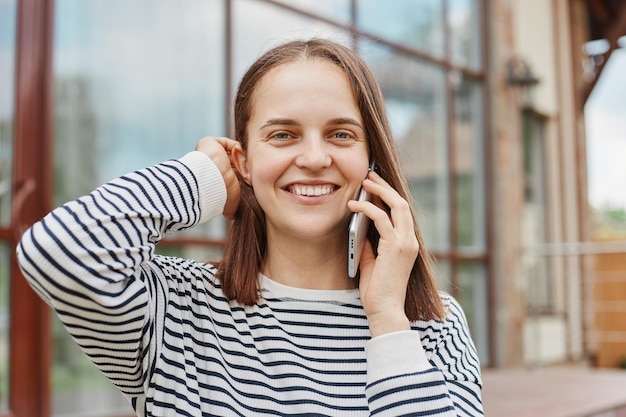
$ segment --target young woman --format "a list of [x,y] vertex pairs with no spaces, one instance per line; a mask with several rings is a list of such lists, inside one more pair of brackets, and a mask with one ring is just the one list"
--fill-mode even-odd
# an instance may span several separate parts
[[[460,306],[448,295],[437,291],[403,177],[378,86],[367,66],[350,50],[330,41],[317,39],[283,44],[261,56],[243,77],[235,102],[235,139],[207,137],[185,156],[123,176],[50,213],[25,233],[18,247],[19,264],[32,286],[54,308],[75,340],[105,375],[126,395],[139,416],[235,416],[269,415],[394,416],[403,415],[482,416],[479,362]],[[223,259],[213,264],[156,255],[153,248],[167,232],[191,227],[219,214],[233,220]],[[362,212],[372,220],[357,279],[348,278],[347,230],[351,212]],[[361,185],[374,197],[371,203],[354,201]],[[376,171],[367,173],[370,160],[376,161]]]

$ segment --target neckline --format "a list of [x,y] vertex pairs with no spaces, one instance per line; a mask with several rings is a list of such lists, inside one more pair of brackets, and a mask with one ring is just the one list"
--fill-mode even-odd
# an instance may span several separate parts
[[275,281],[263,274],[260,274],[260,285],[264,299],[271,298],[290,299],[308,301],[331,301],[354,302],[360,298],[358,288],[341,290],[327,290],[302,288],[285,285]]

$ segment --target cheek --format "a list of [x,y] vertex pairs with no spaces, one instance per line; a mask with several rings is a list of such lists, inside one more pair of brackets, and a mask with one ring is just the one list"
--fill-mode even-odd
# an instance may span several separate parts
[[369,166],[369,161],[365,155],[364,157],[356,160],[352,165],[350,171],[346,174],[349,178],[350,183],[354,185],[354,199],[358,194],[359,190],[361,187],[363,180],[367,177]]
[[258,167],[255,170],[251,171],[251,177],[250,184],[255,197],[258,204],[264,212],[272,211],[275,210],[277,194],[276,183],[277,174],[274,171],[272,164],[264,164],[264,166]]
[[250,170],[251,179],[253,184],[258,183],[258,185],[271,183],[275,182],[280,175],[284,170],[284,164],[279,159],[275,158],[264,157],[263,155],[259,155],[253,162],[248,165]]
[[360,183],[367,175],[370,163],[367,156],[367,153],[362,153],[364,154],[358,156],[349,158],[349,159],[343,163],[347,170],[343,172],[345,172],[346,177],[350,179],[351,182],[355,181]]

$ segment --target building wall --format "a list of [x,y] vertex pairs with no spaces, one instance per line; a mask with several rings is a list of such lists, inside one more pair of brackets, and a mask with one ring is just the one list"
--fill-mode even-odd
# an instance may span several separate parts
[[517,0],[512,3],[515,53],[526,60],[540,81],[535,90],[534,105],[537,111],[550,117],[555,117],[559,111],[556,65],[557,56],[556,51],[558,47],[554,36],[555,28],[554,2],[550,0]]
[[507,83],[506,69],[514,47],[512,27],[513,23],[513,11],[508,1],[498,0],[487,3],[487,15],[486,20],[489,24],[488,43],[488,96],[490,100],[488,106],[489,149],[492,171],[490,177],[491,190],[492,246],[491,254],[493,307],[491,312],[494,322],[494,342],[496,346],[494,364],[499,367],[508,367],[521,365],[525,308],[523,293],[523,280],[520,257],[521,245],[521,227],[523,192],[523,172],[522,168],[520,110],[516,100],[517,96]]
[[[493,211],[495,215],[493,238],[495,308],[493,312],[497,325],[495,338],[498,354],[498,366],[542,365],[580,359],[585,357],[583,331],[583,273],[581,257],[567,250],[568,246],[584,240],[585,203],[580,190],[585,190],[584,153],[584,134],[579,121],[582,114],[577,98],[576,88],[580,74],[572,35],[571,18],[573,11],[568,0],[495,0],[489,2],[490,40],[490,84],[492,101],[490,106],[491,148],[493,160]],[[526,139],[522,133],[525,113],[540,121],[545,204],[545,213],[542,218],[534,216],[524,191],[527,186],[524,169]],[[539,81],[529,102],[520,88],[506,84],[505,69],[508,61],[514,57],[523,58]],[[547,272],[547,301],[538,309],[533,306],[535,265],[544,265]],[[543,221],[544,235],[533,233]]]

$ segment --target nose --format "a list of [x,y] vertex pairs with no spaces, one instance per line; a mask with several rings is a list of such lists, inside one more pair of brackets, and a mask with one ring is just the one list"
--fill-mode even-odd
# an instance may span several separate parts
[[329,144],[319,135],[312,135],[303,138],[296,161],[296,165],[301,168],[307,168],[313,170],[318,170],[327,167],[331,165],[332,158],[328,148]]

